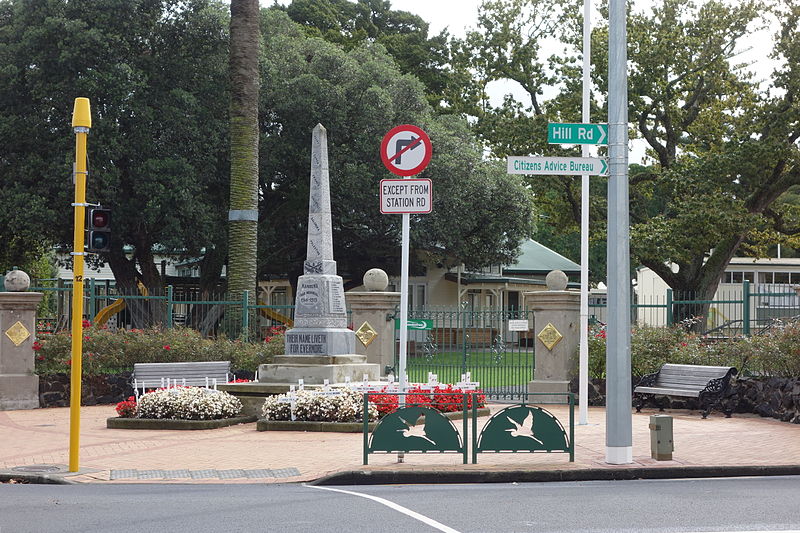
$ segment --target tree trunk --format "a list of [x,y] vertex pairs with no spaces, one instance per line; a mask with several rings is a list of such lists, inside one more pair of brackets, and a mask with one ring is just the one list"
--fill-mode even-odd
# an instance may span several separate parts
[[256,288],[257,264],[258,165],[259,133],[258,129],[259,55],[260,34],[259,27],[259,6],[257,0],[231,0],[230,42],[230,72],[231,88],[230,121],[231,163],[228,262],[227,276],[228,288],[233,298],[240,298],[243,290],[254,292]]

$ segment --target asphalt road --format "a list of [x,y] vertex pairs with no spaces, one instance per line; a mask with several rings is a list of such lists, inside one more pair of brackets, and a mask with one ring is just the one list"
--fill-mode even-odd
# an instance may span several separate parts
[[781,477],[511,484],[366,486],[354,487],[313,487],[292,484],[270,485],[190,485],[158,484],[16,485],[0,484],[0,533],[95,532],[247,532],[251,531],[336,533],[415,532],[588,532],[708,532],[800,530],[800,477]]

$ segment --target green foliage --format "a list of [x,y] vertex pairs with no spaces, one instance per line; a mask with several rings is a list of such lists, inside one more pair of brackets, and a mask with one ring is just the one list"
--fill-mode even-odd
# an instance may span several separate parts
[[381,44],[394,59],[401,73],[414,75],[424,84],[429,102],[435,106],[439,104],[447,81],[445,69],[448,59],[447,32],[443,31],[438,35],[428,38],[428,24],[420,17],[409,12],[391,9],[390,2],[383,0],[293,0],[284,10],[294,22],[302,25],[306,34],[312,37],[319,37],[340,46],[345,50],[351,50],[369,42]]
[[[211,245],[224,219],[220,198],[227,198],[227,73],[227,6],[212,0],[100,0],[88,3],[59,0],[37,1],[4,0],[0,5],[0,132],[5,151],[0,160],[0,175],[11,177],[0,190],[0,227],[15,230],[0,232],[0,247],[9,262],[52,244],[72,243],[73,188],[70,176],[75,147],[70,118],[75,96],[90,98],[93,121],[88,143],[89,169],[87,200],[112,207],[112,252],[103,258],[111,261],[118,283],[135,286],[137,262],[146,286],[159,286],[159,274],[150,256],[154,243],[193,254]],[[133,258],[122,253],[122,245],[134,245]]]
[[446,263],[499,264],[514,256],[519,242],[531,234],[531,209],[529,193],[518,179],[507,175],[499,165],[483,163],[481,150],[463,119],[454,116],[434,117],[419,80],[401,73],[381,44],[368,44],[346,51],[324,40],[308,37],[280,11],[269,10],[264,13],[263,84],[261,94],[262,124],[265,129],[261,144],[261,212],[270,214],[259,222],[260,274],[281,273],[298,274],[305,254],[311,131],[318,122],[327,128],[334,244],[340,272],[357,281],[368,268],[379,267],[394,275],[398,270],[401,217],[385,216],[378,211],[378,180],[393,177],[383,166],[377,152],[383,135],[397,124],[414,123],[430,133],[434,152],[430,167],[420,176],[433,178],[435,188],[433,214],[413,218],[411,246]]
[[[683,327],[668,328],[648,327],[637,327],[631,335],[631,370],[634,377],[656,372],[665,363],[722,366],[732,366],[738,369],[741,375],[792,377],[800,376],[800,324],[792,322],[779,325],[763,335],[736,338],[728,341],[708,341],[699,335],[689,332]],[[589,332],[589,375],[593,378],[605,378],[606,337],[602,328],[594,327]]]
[[[266,343],[245,343],[238,340],[217,339],[213,340],[204,338],[194,330],[186,328],[111,331],[106,329],[85,328],[82,346],[82,366],[84,375],[93,375],[131,371],[134,363],[159,362],[216,361],[230,360],[232,370],[256,371],[259,364],[269,363],[272,357],[284,351],[284,335],[275,335]],[[35,363],[37,375],[69,372],[71,364],[71,334],[65,333],[40,335],[36,349]]]
[[[759,254],[770,244],[798,245],[800,213],[790,197],[776,204],[776,200],[800,182],[798,118],[800,114],[800,34],[800,5],[793,1],[773,0],[740,2],[660,0],[630,11],[628,16],[629,112],[632,138],[648,143],[648,165],[630,170],[631,250],[635,260],[651,268],[676,290],[690,290],[710,298],[728,262],[744,242],[744,253]],[[547,122],[580,122],[580,16],[572,4],[550,0],[485,1],[480,7],[478,28],[453,43],[453,84],[447,95],[452,108],[476,117],[474,128],[493,155],[575,155],[576,149],[545,145]],[[554,229],[536,234],[543,244],[574,246],[580,211],[579,178],[536,176],[530,182],[542,226],[548,224]],[[769,23],[776,29],[773,57],[780,62],[771,79],[761,85],[735,55],[742,37]],[[592,30],[592,81],[595,94],[607,93],[608,27],[602,17]],[[603,244],[607,217],[603,177],[591,179],[590,241]],[[495,80],[515,80],[531,100],[529,107],[508,96],[501,106],[489,106],[486,85]],[[545,38],[552,37],[553,28],[560,28],[564,49],[547,59],[538,54]],[[603,279],[602,256],[592,262],[593,280]],[[591,121],[603,122],[604,110],[594,101]],[[557,95],[548,98],[547,87],[558,87]]]

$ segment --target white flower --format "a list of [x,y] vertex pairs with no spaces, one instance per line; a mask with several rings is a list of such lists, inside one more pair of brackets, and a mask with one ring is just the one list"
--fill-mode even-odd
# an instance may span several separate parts
[[[268,397],[262,407],[262,415],[267,420],[291,420],[292,410],[294,411],[295,420],[302,421],[353,422],[359,422],[363,420],[363,393],[347,388],[339,389],[341,393],[337,395],[321,394],[313,390],[304,390]],[[368,417],[370,421],[378,419],[377,406],[371,401],[368,405]]]
[[138,418],[205,420],[228,418],[237,416],[242,408],[241,402],[235,397],[226,392],[222,391],[197,387],[178,387],[159,390],[141,396],[138,405]]

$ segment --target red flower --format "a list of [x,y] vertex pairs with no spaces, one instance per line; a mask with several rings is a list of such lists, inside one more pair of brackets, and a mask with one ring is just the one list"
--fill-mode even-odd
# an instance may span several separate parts
[[163,349],[168,350],[170,350],[170,348],[171,350],[170,345],[165,345],[164,344]]
[[34,341],[32,348],[35,351],[39,351],[42,347],[42,346],[38,341]]
[[71,366],[71,359],[69,359],[66,363],[66,365]]
[[83,319],[82,324],[82,326],[84,329],[92,327],[91,326],[91,321],[86,319]]
[[37,360],[42,361],[46,360],[44,359],[46,358],[42,355],[38,355],[40,356],[37,356]]

